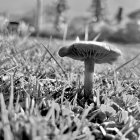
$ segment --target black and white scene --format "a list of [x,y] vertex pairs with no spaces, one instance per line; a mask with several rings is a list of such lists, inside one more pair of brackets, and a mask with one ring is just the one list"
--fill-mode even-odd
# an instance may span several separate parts
[[0,0],[0,94],[0,140],[140,140],[140,0]]

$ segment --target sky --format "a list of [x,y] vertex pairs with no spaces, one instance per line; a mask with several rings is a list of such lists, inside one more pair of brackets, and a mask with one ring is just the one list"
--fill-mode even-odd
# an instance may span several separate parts
[[[34,6],[35,8],[36,0],[0,0],[0,12],[7,12],[17,14],[21,14],[25,13],[29,10],[31,10]],[[124,14],[126,15],[132,11],[137,10],[135,9],[140,9],[140,0],[105,0],[108,1],[108,10],[110,13],[111,14],[115,14],[117,10],[118,7],[121,6],[124,8]],[[69,16],[77,16],[85,14],[87,10],[91,3],[91,0],[67,0],[69,4],[70,8],[69,14],[71,15]],[[54,1],[52,0],[43,0],[44,3]]]

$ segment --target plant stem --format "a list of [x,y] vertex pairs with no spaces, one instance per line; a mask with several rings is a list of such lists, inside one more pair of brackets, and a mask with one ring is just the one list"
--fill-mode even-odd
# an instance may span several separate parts
[[85,70],[84,77],[85,75],[84,82],[84,96],[86,100],[88,100],[90,96],[91,95],[92,95],[93,81],[94,67],[95,62],[94,61],[93,59],[87,59],[84,61],[85,65]]

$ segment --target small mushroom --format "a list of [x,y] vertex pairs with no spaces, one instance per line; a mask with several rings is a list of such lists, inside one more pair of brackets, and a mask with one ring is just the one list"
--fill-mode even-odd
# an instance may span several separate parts
[[84,79],[84,94],[85,100],[88,100],[89,97],[92,93],[93,85],[93,81],[94,67],[95,63],[99,64],[106,63],[112,64],[113,62],[117,60],[117,58],[121,55],[121,51],[113,46],[112,46],[109,44],[104,42],[90,41],[80,41],[78,38],[77,41],[71,44],[70,46],[66,47],[62,47],[59,51],[59,56],[62,57],[69,57],[73,59],[78,60],[84,61],[85,66]]

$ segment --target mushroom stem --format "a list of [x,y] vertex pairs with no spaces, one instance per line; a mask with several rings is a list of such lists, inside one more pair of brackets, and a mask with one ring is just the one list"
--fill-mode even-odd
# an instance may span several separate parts
[[84,96],[86,100],[90,98],[88,97],[92,94],[93,82],[94,67],[95,62],[94,61],[93,59],[87,59],[83,62],[85,63],[85,68],[84,77],[85,75],[84,80]]

